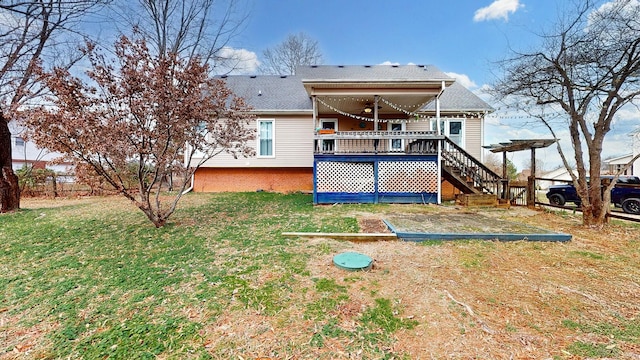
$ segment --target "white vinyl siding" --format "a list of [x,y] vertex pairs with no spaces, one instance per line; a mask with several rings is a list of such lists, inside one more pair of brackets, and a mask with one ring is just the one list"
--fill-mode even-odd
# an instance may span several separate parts
[[429,121],[427,120],[423,120],[425,121],[414,122],[410,122],[406,124],[406,130],[409,131],[431,131],[431,125]]
[[475,118],[469,118],[464,122],[465,144],[465,150],[477,159],[482,161],[482,126],[481,119]]
[[240,156],[235,160],[232,155],[223,152],[206,162],[203,166],[208,167],[253,168],[280,167],[313,167],[313,147],[314,127],[312,118],[303,116],[283,116],[273,118],[274,130],[273,152],[274,156],[269,157],[259,156],[258,129],[257,121],[247,125],[256,129],[255,139],[248,142],[248,146],[255,148],[256,155],[252,157],[244,157]]

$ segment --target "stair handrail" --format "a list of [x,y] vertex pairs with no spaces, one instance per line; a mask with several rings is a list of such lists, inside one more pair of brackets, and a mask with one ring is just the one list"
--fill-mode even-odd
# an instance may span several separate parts
[[490,169],[449,138],[445,136],[442,142],[442,149],[441,151],[442,157],[445,161],[445,165],[454,167],[458,169],[462,175],[471,178],[475,186],[487,192],[499,195],[499,188],[502,177]]

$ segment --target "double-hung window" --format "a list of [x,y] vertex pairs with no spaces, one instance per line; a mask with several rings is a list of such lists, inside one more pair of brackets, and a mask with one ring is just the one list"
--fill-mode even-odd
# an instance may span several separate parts
[[[400,139],[391,139],[389,144],[390,150],[394,152],[403,151],[404,147],[404,140]],[[388,131],[406,131],[406,123],[402,122],[404,123],[389,123],[388,126]]]
[[261,119],[257,121],[258,127],[258,137],[257,141],[258,149],[257,153],[258,157],[275,157],[274,145],[275,135],[275,120],[271,119]]
[[15,146],[18,147],[23,147],[25,146],[25,142],[23,138],[21,137],[15,137]]

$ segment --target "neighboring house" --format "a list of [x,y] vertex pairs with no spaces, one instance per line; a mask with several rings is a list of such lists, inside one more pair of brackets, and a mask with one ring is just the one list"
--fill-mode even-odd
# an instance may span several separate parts
[[14,121],[9,124],[12,135],[11,137],[12,153],[12,167],[15,172],[25,167],[32,167],[35,169],[42,169],[46,168],[54,171],[59,174],[68,174],[72,172],[73,166],[68,163],[61,163],[53,161],[59,158],[61,154],[44,149],[39,148],[33,143],[25,140],[21,135],[23,129],[16,125]]
[[[561,167],[542,174],[538,177],[545,179],[537,181],[537,185],[544,190],[548,189],[550,186],[554,185],[565,184],[572,181],[571,175],[570,174],[565,167]],[[573,169],[573,173],[577,175],[577,171]]]
[[72,164],[55,162],[53,161],[59,158],[60,154],[53,153],[43,149],[37,148],[33,143],[26,141],[21,136],[12,136],[12,167],[14,171],[20,170],[24,167],[32,167],[35,169],[42,169],[47,168],[59,174],[68,174],[73,172],[73,168]]
[[[628,135],[632,138],[631,142],[632,152],[629,154],[605,160],[604,162],[607,167],[606,173],[611,174],[615,174],[623,168],[627,164],[636,156],[640,153],[640,127],[639,127]],[[640,176],[640,158],[637,158],[630,167],[620,175],[629,175]]]
[[[613,175],[617,174],[620,171],[632,160],[634,154],[628,154],[623,156],[613,158],[605,160],[606,174]],[[634,175],[634,170],[635,164],[632,164],[631,167],[622,172],[621,175]]]
[[[481,182],[488,170],[481,163],[485,115],[494,109],[434,66],[410,65],[405,66],[377,65],[373,66],[299,66],[294,76],[222,76],[231,90],[248,102],[257,118],[252,125],[256,130],[256,138],[251,145],[256,149],[256,157],[235,159],[228,154],[221,154],[208,161],[195,173],[193,190],[198,191],[313,191],[315,203],[358,202],[440,202],[447,187],[464,187],[474,178]],[[488,190],[486,183],[478,182],[467,191]],[[442,177],[450,181],[442,183]]]

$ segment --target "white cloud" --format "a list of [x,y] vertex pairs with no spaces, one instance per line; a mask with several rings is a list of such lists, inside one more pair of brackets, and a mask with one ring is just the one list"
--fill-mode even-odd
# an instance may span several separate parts
[[629,106],[624,107],[621,109],[616,113],[616,117],[621,121],[638,121],[640,118],[640,110],[637,108],[629,105]]
[[468,89],[470,89],[477,88],[477,84],[468,77],[468,75],[464,74],[460,74],[453,72],[446,72],[444,73],[450,77],[455,78],[457,82],[458,82]]
[[479,9],[475,12],[474,19],[475,22],[498,19],[503,19],[507,22],[509,14],[514,13],[520,8],[524,7],[524,5],[520,4],[519,0],[496,0],[488,6]]
[[603,3],[600,7],[592,12],[589,16],[590,23],[593,19],[593,16],[599,13],[606,14],[611,12],[615,7],[620,6],[624,9],[630,11],[636,7],[640,6],[640,2],[637,0],[622,1],[620,0],[615,0]]
[[260,62],[255,52],[244,49],[238,49],[230,47],[223,47],[217,54],[221,59],[216,65],[217,71],[218,73],[239,74],[253,74],[257,72]]
[[397,62],[385,61],[384,62],[379,64],[380,65],[399,65],[401,64]]

